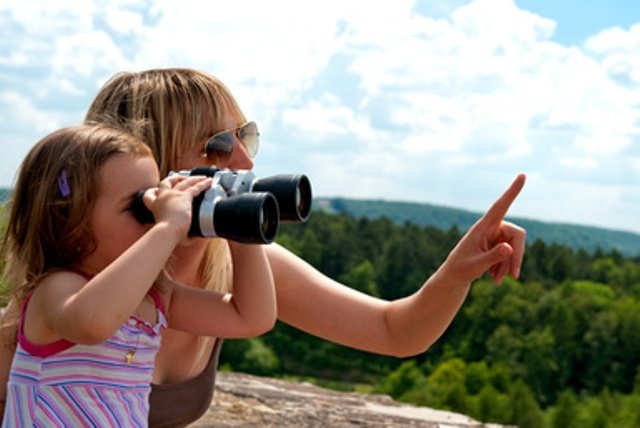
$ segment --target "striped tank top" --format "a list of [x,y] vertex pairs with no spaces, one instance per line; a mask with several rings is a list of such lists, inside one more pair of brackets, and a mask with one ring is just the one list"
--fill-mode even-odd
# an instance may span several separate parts
[[50,344],[42,345],[32,344],[23,334],[24,315],[28,299],[23,304],[18,337],[18,345],[11,368],[7,388],[7,399],[2,427],[146,427],[148,418],[150,385],[155,356],[160,344],[160,330],[167,325],[164,308],[159,293],[152,288],[149,294],[154,300],[157,310],[157,323],[153,325],[133,315],[110,339],[96,345],[76,344],[63,339]]

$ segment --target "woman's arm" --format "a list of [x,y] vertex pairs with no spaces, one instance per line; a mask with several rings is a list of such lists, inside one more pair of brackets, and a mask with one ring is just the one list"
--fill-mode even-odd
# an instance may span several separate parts
[[524,175],[519,175],[507,190],[475,225],[470,228],[435,274],[430,277],[417,292],[405,298],[390,302],[371,297],[343,285],[325,276],[305,262],[280,246],[272,245],[267,248],[267,254],[275,280],[278,301],[279,319],[316,336],[347,346],[371,352],[402,357],[423,352],[439,338],[449,325],[464,301],[472,282],[488,270],[497,283],[508,273],[518,278],[522,260],[526,235],[524,230],[503,220],[509,207],[523,187],[525,179]]
[[169,327],[199,335],[218,337],[230,337],[239,338],[256,336],[264,333],[273,328],[276,318],[276,302],[274,284],[270,267],[265,254],[263,245],[241,244],[229,241],[233,264],[233,290],[229,293],[214,292],[180,285],[173,283],[168,310]]

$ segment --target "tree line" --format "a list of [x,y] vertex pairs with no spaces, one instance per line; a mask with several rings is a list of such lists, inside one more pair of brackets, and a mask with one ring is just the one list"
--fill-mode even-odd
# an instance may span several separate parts
[[[464,413],[485,422],[509,423],[524,427],[640,427],[640,342],[640,256],[626,257],[615,251],[588,251],[537,240],[528,244],[519,281],[508,278],[498,287],[487,277],[475,282],[466,301],[450,327],[439,341],[426,352],[413,358],[402,359],[380,356],[347,348],[315,338],[281,323],[271,332],[261,338],[227,342],[223,348],[222,363],[230,369],[272,376],[293,376],[313,379],[320,384],[336,388],[386,393],[399,400]],[[398,225],[385,218],[375,220],[315,212],[306,225],[283,225],[276,240],[328,275],[366,293],[386,299],[395,299],[412,293],[437,269],[460,238],[462,233],[455,227],[445,230],[406,223]]]

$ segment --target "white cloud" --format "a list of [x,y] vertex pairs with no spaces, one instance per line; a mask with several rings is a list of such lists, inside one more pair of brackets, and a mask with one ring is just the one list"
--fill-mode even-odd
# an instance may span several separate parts
[[5,66],[24,66],[28,64],[28,56],[21,52],[17,53],[9,53],[5,56],[0,56],[0,65]]
[[11,91],[0,91],[0,146],[4,152],[0,159],[0,185],[4,187],[12,185],[18,166],[30,147],[45,134],[61,127],[63,123],[59,114],[36,107],[30,99],[21,94]]
[[637,54],[640,43],[640,23],[630,26],[629,30],[625,30],[619,27],[615,27],[604,30],[586,40],[585,45],[586,49],[595,53],[604,54],[612,52],[623,52]]
[[[571,179],[562,181],[551,179],[541,174],[531,174],[528,178],[528,182],[522,196],[518,201],[518,209],[517,214],[540,219],[549,219],[550,215],[556,216],[552,220],[588,225],[598,225],[611,228],[618,228],[632,230],[639,212],[637,203],[628,203],[639,196],[638,191],[631,185],[615,185],[572,181]],[[544,214],[544,210],[554,212]]]
[[207,1],[196,1],[185,4],[169,1],[154,2],[154,8],[159,18],[153,27],[153,35],[146,41],[147,45],[141,50],[139,60],[158,62],[175,59],[191,63],[210,64],[216,67],[216,73],[226,75],[234,82],[241,82],[248,79],[267,84],[275,82],[281,84],[288,83],[292,91],[302,89],[326,62],[329,55],[335,50],[337,23],[331,7],[324,3],[315,5],[293,1],[283,1],[275,3],[257,2],[244,0],[215,6]]
[[114,65],[122,67],[128,65],[122,54],[121,50],[105,32],[93,30],[82,33],[77,32],[57,39],[54,48],[52,71],[57,75],[72,75],[84,77],[94,76],[101,71],[107,69],[112,69]]
[[333,94],[325,93],[316,100],[310,100],[307,105],[297,109],[288,109],[283,112],[282,117],[283,124],[299,132],[303,132],[314,141],[322,142],[327,140],[327,136],[333,136],[341,138],[352,138],[359,141],[374,142],[379,136],[372,128],[366,117],[358,116],[354,110],[342,104],[340,99]]
[[60,118],[57,114],[42,110],[35,107],[29,98],[17,93],[16,92],[0,92],[0,109],[3,113],[0,117],[0,123],[3,128],[23,127],[29,129],[30,132],[48,132],[55,129],[60,126]]
[[478,0],[454,12],[450,21],[407,16],[406,21],[392,28],[402,27],[404,31],[387,33],[385,42],[380,42],[378,34],[369,34],[370,26],[357,27],[354,23],[352,47],[376,45],[381,48],[362,50],[350,70],[361,75],[362,84],[372,98],[381,93],[392,92],[403,101],[390,114],[397,124],[411,128],[412,135],[404,139],[406,152],[427,154],[433,151],[447,151],[464,162],[471,150],[482,163],[488,156],[498,160],[502,152],[505,160],[519,156],[523,159],[533,151],[525,136],[533,126],[552,129],[573,128],[576,134],[555,144],[563,144],[562,151],[589,155],[619,153],[631,144],[631,136],[637,133],[638,113],[636,103],[637,89],[621,87],[609,77],[606,65],[586,52],[556,44],[550,41],[556,23],[531,13],[520,10],[510,0]]

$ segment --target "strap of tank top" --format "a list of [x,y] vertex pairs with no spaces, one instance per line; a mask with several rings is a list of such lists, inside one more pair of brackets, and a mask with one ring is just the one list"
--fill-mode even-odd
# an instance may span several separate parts
[[148,294],[152,297],[156,306],[161,312],[165,317],[166,315],[166,311],[165,307],[164,302],[161,295],[158,290],[154,287],[153,287],[149,290]]
[[23,349],[32,355],[44,358],[55,354],[61,352],[74,346],[76,344],[65,339],[61,339],[47,344],[36,344],[28,340],[24,334],[24,316],[29,302],[32,296],[31,292],[25,299],[22,305],[18,331],[18,342]]

